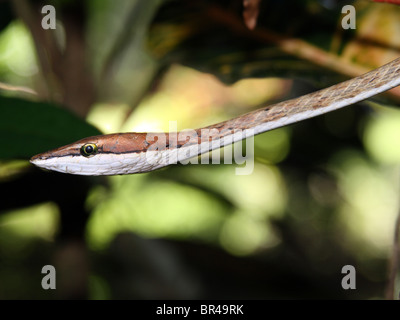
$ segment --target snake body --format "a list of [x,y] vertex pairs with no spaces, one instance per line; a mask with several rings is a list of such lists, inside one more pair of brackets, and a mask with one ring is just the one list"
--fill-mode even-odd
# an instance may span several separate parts
[[82,175],[110,175],[139,173],[151,171],[177,162],[186,160],[215,149],[258,134],[293,123],[320,115],[358,102],[400,85],[400,58],[381,67],[357,77],[318,91],[296,98],[265,107],[226,121],[203,128],[175,133],[121,133],[88,137],[71,144],[33,156],[30,161],[37,166],[47,169],[66,173]]

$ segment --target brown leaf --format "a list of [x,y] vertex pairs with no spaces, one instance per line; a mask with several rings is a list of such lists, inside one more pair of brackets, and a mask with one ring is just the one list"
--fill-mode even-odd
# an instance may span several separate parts
[[259,7],[261,0],[243,0],[243,7],[244,7],[243,11],[243,15],[244,21],[247,27],[251,30],[252,30],[256,27],[258,15],[259,13]]

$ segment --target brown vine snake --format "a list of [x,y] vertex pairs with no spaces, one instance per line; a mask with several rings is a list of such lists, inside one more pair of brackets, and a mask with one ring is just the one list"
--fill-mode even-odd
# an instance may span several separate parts
[[326,113],[358,102],[400,85],[400,58],[365,74],[304,96],[265,107],[229,120],[200,129],[175,133],[121,133],[88,137],[71,144],[32,157],[30,161],[37,166],[47,169],[66,173],[82,175],[111,175],[141,173],[150,171],[185,160],[243,139],[277,128]]

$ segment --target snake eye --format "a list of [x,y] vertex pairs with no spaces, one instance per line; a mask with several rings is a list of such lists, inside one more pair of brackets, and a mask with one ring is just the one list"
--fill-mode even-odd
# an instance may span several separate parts
[[83,156],[88,157],[95,155],[97,153],[98,149],[97,145],[92,143],[87,143],[89,144],[85,144],[81,147],[80,151]]

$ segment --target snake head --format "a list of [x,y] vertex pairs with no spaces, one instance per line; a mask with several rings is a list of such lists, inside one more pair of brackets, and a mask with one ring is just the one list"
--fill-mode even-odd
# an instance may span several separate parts
[[34,156],[29,160],[33,164],[44,169],[65,173],[81,175],[112,175],[124,173],[126,171],[130,173],[145,172],[151,169],[146,161],[146,149],[149,145],[145,140],[145,134],[141,133],[131,133],[129,134],[115,134],[96,136],[85,138],[73,143]]
[[97,164],[96,159],[89,159],[95,157],[102,149],[102,145],[97,136],[94,137],[86,138],[70,144],[33,156],[30,160],[31,163],[39,167],[50,170],[66,173],[81,174],[85,174],[83,169]]

